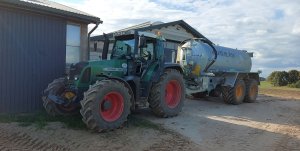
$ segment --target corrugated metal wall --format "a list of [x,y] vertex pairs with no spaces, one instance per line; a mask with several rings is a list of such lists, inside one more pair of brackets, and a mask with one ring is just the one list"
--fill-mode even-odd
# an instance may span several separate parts
[[0,86],[0,113],[17,113],[34,111],[42,108],[41,94],[44,88],[55,78],[62,76],[64,72],[66,41],[66,23],[63,19],[55,18],[8,9],[0,7]]

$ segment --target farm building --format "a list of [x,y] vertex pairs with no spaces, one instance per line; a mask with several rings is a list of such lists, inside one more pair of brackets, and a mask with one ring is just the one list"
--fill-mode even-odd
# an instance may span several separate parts
[[[165,23],[161,22],[157,22],[151,23],[152,22],[147,22],[130,27],[123,29],[110,33],[107,34],[110,40],[109,51],[110,53],[112,49],[114,37],[113,36],[115,32],[120,32],[132,30],[136,30],[140,31],[149,32],[156,34],[158,32],[160,32],[162,36],[166,39],[165,46],[165,61],[168,62],[174,62],[178,46],[181,42],[187,39],[194,38],[206,38],[200,33],[184,21],[183,20],[179,20],[177,21]],[[97,60],[101,58],[101,56],[103,48],[104,40],[104,35],[100,35],[98,36],[91,37],[90,46],[90,59],[93,60]]]
[[99,18],[61,4],[45,0],[0,0],[0,73],[0,113],[18,113],[35,111],[42,108],[42,102],[41,100],[42,92],[53,79],[63,76],[66,64],[87,60],[89,55],[88,48],[88,24],[92,23],[97,25],[103,22]]

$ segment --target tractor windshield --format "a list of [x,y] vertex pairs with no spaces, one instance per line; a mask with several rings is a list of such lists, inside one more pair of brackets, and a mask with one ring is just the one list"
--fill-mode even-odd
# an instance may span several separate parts
[[130,53],[134,53],[134,48],[135,40],[133,39],[127,39],[122,40],[116,40],[115,43],[114,47],[113,47],[111,59],[120,59],[124,58],[125,60],[126,55],[129,55]]

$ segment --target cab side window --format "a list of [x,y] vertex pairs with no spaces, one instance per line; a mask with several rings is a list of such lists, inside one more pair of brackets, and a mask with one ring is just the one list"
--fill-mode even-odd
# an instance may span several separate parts
[[147,41],[147,47],[146,48],[142,48],[142,51],[141,56],[146,60],[152,60],[153,59],[154,51],[154,45],[153,41]]

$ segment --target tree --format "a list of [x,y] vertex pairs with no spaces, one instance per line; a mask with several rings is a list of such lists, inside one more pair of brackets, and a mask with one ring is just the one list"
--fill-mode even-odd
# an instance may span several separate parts
[[288,77],[288,83],[290,84],[295,83],[299,80],[300,80],[299,78],[300,76],[298,71],[296,70],[291,70],[289,71],[288,72],[289,76]]
[[300,88],[300,80],[296,82],[291,84],[288,84],[288,87],[295,88]]
[[289,75],[286,71],[282,71],[280,72],[276,72],[273,78],[272,79],[271,83],[275,86],[284,86],[288,84],[288,79]]
[[281,72],[279,71],[274,71],[267,77],[267,81],[271,82],[271,84],[275,76],[278,72]]

